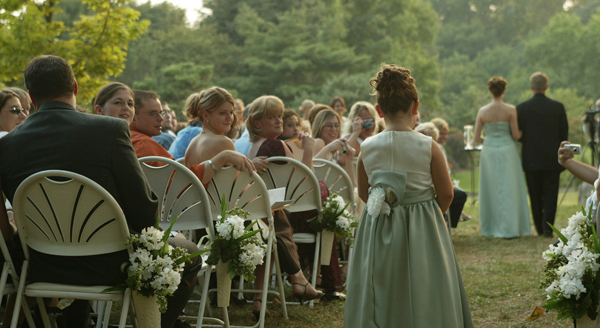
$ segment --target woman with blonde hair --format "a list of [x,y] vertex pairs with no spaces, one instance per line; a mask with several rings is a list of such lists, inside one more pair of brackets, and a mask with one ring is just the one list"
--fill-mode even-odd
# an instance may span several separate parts
[[311,130],[312,130],[312,126],[316,117],[321,111],[326,110],[331,110],[333,109],[329,106],[324,104],[316,104],[309,110],[308,117],[309,125],[311,126]]
[[346,139],[340,138],[341,122],[339,115],[335,111],[329,110],[322,110],[316,117],[312,129],[312,136],[315,140],[314,157],[335,161],[343,167],[349,175],[352,181],[354,181],[354,176],[353,159],[355,155],[355,151],[348,143]]
[[360,153],[360,146],[364,140],[378,133],[379,131],[379,116],[375,108],[370,102],[360,101],[354,104],[351,108],[348,117],[348,121],[352,123],[346,125],[343,137],[348,140],[348,144],[355,149],[357,157]]
[[[232,96],[224,89],[217,87],[213,87],[208,89],[204,90],[199,93],[195,93],[189,96],[186,102],[185,109],[185,113],[189,122],[188,126],[178,131],[176,138],[170,146],[169,151],[175,159],[179,159],[185,156],[192,139],[199,135],[203,130],[202,118],[200,113],[207,108],[209,112],[216,109],[215,104],[219,105],[225,100],[235,108],[235,103]],[[229,124],[230,130],[233,124]]]
[[236,152],[232,141],[225,135],[230,131],[234,118],[234,103],[233,98],[227,90],[217,87],[212,88],[190,95],[186,101],[185,108],[186,114],[191,122],[202,124],[202,131],[190,141],[188,149],[185,154],[185,164],[189,169],[199,163],[206,163],[201,181],[206,185],[214,175],[225,165],[230,165],[241,171],[248,170],[250,175],[255,171],[255,166],[247,157]]
[[415,129],[416,132],[419,132],[427,136],[431,136],[433,140],[437,140],[439,137],[439,131],[433,123],[429,122],[424,122],[426,123],[420,123]]
[[[293,153],[283,141],[276,139],[283,133],[283,122],[282,117],[284,110],[284,104],[278,97],[266,95],[255,99],[250,105],[247,119],[245,123],[249,135],[249,139],[252,144],[248,152],[248,157],[255,160],[259,159],[263,162],[267,157],[278,156],[286,156],[294,159]],[[308,281],[302,272],[297,247],[292,238],[294,230],[285,211],[275,211],[274,216],[279,260],[282,271],[288,273],[292,286],[292,293],[300,299],[314,299],[322,296],[322,292],[316,290]],[[303,150],[302,163],[312,169],[312,158],[314,141],[309,136],[300,134],[299,137]],[[254,300],[253,313],[259,315],[262,299],[262,294],[256,294]],[[263,275],[258,272],[255,286],[262,286]],[[256,166],[260,174],[264,173],[266,168]],[[265,271],[265,264],[256,269]]]

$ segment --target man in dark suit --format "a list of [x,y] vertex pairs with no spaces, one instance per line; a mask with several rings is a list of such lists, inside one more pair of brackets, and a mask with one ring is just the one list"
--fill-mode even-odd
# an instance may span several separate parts
[[534,222],[538,234],[547,237],[552,237],[552,231],[548,223],[554,224],[557,202],[560,173],[565,169],[556,161],[556,152],[562,140],[568,140],[568,124],[565,110],[562,104],[546,97],[545,92],[548,86],[548,79],[545,74],[538,72],[530,76],[531,89],[534,94],[532,98],[517,105],[518,123],[523,135],[521,139],[522,145],[522,163],[526,178],[531,204]]
[[[71,171],[85,176],[97,182],[113,196],[123,210],[130,230],[139,232],[145,228],[154,225],[158,206],[156,196],[152,193],[139,164],[129,137],[129,128],[125,120],[109,117],[80,113],[75,108],[76,103],[77,85],[71,68],[66,60],[55,56],[39,56],[32,60],[25,69],[25,83],[34,104],[38,109],[37,113],[0,140],[0,176],[4,193],[11,202],[20,183],[29,176],[42,170],[57,169]],[[129,259],[126,251],[103,255],[84,257],[67,257],[47,255],[30,249],[30,282],[68,283],[86,285],[115,285],[124,283],[127,276],[120,269],[121,265]],[[162,327],[172,327],[193,291],[193,283],[199,266],[197,258],[193,265],[187,267],[179,289],[169,301],[168,311],[162,316]],[[87,301],[76,301],[64,311],[67,327],[84,327],[90,310]]]

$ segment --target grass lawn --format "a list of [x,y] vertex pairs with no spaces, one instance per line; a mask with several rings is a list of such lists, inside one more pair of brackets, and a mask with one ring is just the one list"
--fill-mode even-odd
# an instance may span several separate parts
[[[469,201],[464,211],[472,216],[472,220],[460,223],[458,228],[452,230],[452,236],[470,306],[474,326],[479,328],[494,327],[572,327],[574,323],[567,321],[557,321],[555,312],[546,313],[535,321],[526,321],[536,306],[543,306],[545,298],[544,291],[539,288],[539,282],[543,274],[544,261],[540,255],[554,239],[550,239],[534,236],[508,240],[482,237],[479,232],[478,205]],[[266,319],[266,327],[343,327],[344,304],[340,302],[321,303],[310,309],[306,306],[288,306],[289,320],[283,320],[279,308],[269,303],[270,316]],[[555,226],[562,228],[566,226],[568,218],[581,208],[577,203],[577,195],[574,191],[568,193],[565,200],[558,210]],[[252,305],[230,306],[231,324],[254,324],[250,313]],[[431,308],[433,316],[436,310]],[[468,185],[461,183],[461,187]]]
[[[556,320],[556,314],[551,312],[534,321],[525,321],[537,306],[542,307],[545,299],[544,291],[539,288],[539,282],[543,275],[544,261],[540,255],[554,240],[533,236],[509,240],[483,237],[479,234],[478,204],[472,205],[470,201],[464,210],[474,218],[470,221],[460,223],[458,228],[453,230],[453,240],[470,306],[474,327],[573,327],[572,322]],[[558,210],[555,223],[558,228],[565,227],[570,216],[581,208],[577,203],[577,192],[569,192]]]

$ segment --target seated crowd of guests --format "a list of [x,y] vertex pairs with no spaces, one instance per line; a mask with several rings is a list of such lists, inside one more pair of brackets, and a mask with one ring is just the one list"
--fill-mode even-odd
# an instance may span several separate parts
[[[363,100],[353,104],[347,118],[344,99],[334,96],[329,106],[304,100],[298,111],[287,108],[277,96],[261,96],[246,106],[223,88],[214,87],[189,95],[183,109],[188,121],[187,126],[179,131],[176,113],[153,91],[134,90],[119,82],[108,83],[99,90],[94,99],[92,111],[95,115],[83,113],[76,109],[77,85],[70,66],[64,59],[54,56],[39,56],[30,62],[25,71],[25,83],[29,93],[17,88],[0,89],[0,178],[7,201],[0,210],[0,226],[5,240],[20,247],[10,208],[16,188],[29,175],[45,169],[63,169],[82,174],[99,183],[112,194],[122,208],[131,230],[138,231],[153,225],[158,201],[151,191],[136,159],[147,156],[160,156],[172,159],[184,159],[185,164],[206,187],[223,166],[232,166],[241,171],[263,174],[268,166],[267,157],[285,156],[299,160],[311,169],[314,157],[339,163],[354,181],[354,164],[362,142],[386,128],[377,107]],[[282,271],[288,274],[293,294],[303,301],[322,297],[331,300],[345,299],[341,278],[346,269],[339,264],[337,245],[332,248],[331,264],[320,268],[320,291],[310,284],[303,272],[313,261],[314,245],[294,243],[292,233],[310,231],[307,221],[315,216],[315,212],[290,213],[282,209],[274,214],[279,259]],[[94,260],[81,269],[74,268],[73,260],[51,258],[41,253],[32,252],[31,281],[64,282],[80,282],[84,284],[119,284],[125,280],[118,267],[125,261],[122,254]],[[162,327],[186,327],[178,318],[194,288],[201,260],[186,265],[180,288],[169,300],[168,311],[162,315]],[[430,136],[443,146],[448,132],[448,124],[440,118],[427,123],[415,123],[417,131]],[[87,301],[76,301],[63,311],[71,327],[84,327],[89,313]],[[455,228],[466,200],[455,190],[456,207],[450,209],[450,220]],[[197,248],[192,242],[181,238],[170,238],[168,242],[194,252]],[[256,288],[261,289],[264,270],[269,270],[265,264],[257,268]],[[262,294],[256,294],[251,312],[258,317]],[[328,189],[324,182],[320,181],[322,201],[328,197]],[[15,263],[23,260],[22,251],[14,254]],[[30,110],[36,107],[38,112],[28,118]],[[72,277],[63,271],[72,268]],[[44,274],[33,274],[37,269]]]

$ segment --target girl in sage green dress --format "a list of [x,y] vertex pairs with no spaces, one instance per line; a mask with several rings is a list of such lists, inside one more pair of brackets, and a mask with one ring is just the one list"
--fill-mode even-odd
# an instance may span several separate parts
[[383,64],[380,71],[370,82],[375,91],[378,109],[383,113],[387,128],[382,132],[364,141],[358,163],[357,174],[358,194],[367,203],[357,230],[354,253],[350,268],[344,327],[360,327],[455,328],[472,327],[468,304],[451,239],[442,215],[448,208],[453,198],[452,186],[442,152],[434,140],[412,130],[419,105],[418,94],[409,70],[393,65]]

